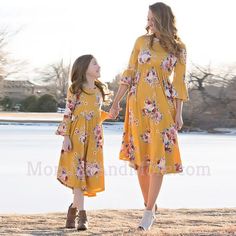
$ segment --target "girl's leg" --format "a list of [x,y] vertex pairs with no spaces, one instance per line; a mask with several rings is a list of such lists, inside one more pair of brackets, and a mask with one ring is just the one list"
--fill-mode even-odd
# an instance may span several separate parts
[[67,214],[66,224],[66,228],[75,228],[75,221],[77,213],[77,210],[84,207],[84,203],[83,195],[81,198],[81,194],[79,189],[73,189],[73,191],[74,197],[73,202],[69,207]]
[[72,207],[77,208],[80,212],[80,210],[84,210],[84,197],[83,192],[78,188],[76,188],[73,190],[74,196]]
[[143,195],[144,200],[144,204],[147,205],[148,200],[149,188],[149,183],[150,179],[148,171],[148,166],[144,166],[146,167],[139,167],[137,171],[138,178],[140,187]]
[[80,188],[75,188],[73,192],[74,192],[74,197],[73,206],[77,208],[79,210],[78,217],[78,221],[77,230],[87,230],[88,228],[88,222],[86,212],[84,209],[84,197],[83,193]]
[[155,173],[151,174],[150,173],[149,188],[148,195],[147,206],[147,210],[152,210],[153,208],[160,191],[163,179],[163,175]]

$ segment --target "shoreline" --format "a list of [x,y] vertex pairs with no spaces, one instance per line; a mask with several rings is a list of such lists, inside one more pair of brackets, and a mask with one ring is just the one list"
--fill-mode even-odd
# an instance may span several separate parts
[[[133,209],[119,210],[92,210],[87,212],[89,223],[89,228],[87,231],[79,232],[79,235],[144,235],[175,236],[212,235],[236,235],[236,208],[187,209],[166,209],[160,208],[157,213],[155,222],[151,230],[147,232],[141,232],[136,229],[139,222],[142,216],[142,210]],[[65,229],[64,227],[66,216],[66,212],[54,212],[56,213],[36,214],[0,214],[0,235],[7,235],[78,235],[78,231],[75,229]]]
[[[33,113],[23,112],[0,112],[0,126],[2,122],[5,126],[6,123],[27,124],[35,124],[40,123],[45,124],[49,123],[50,124],[58,124],[63,118],[63,113],[39,113],[31,112]],[[183,129],[178,133],[189,133],[210,134],[223,134],[236,135],[236,128],[216,128],[205,130],[203,130],[199,128],[193,128],[183,127]],[[103,123],[105,124],[114,125],[120,123],[124,123],[119,121],[108,120]]]

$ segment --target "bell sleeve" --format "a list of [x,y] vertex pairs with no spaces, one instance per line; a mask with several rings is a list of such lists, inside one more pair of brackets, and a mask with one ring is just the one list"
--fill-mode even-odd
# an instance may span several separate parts
[[176,92],[174,98],[179,99],[185,101],[189,100],[188,91],[187,85],[185,80],[186,72],[186,50],[185,46],[183,46],[182,51],[179,58],[177,60],[174,70],[173,82],[172,83],[173,88],[175,91]]
[[59,125],[56,131],[56,135],[69,136],[70,134],[70,128],[72,121],[73,112],[75,108],[76,104],[76,95],[71,92],[70,89],[68,89],[66,101],[66,105],[64,114],[63,119]]
[[102,110],[101,109],[101,114],[100,121],[101,123],[105,121],[106,119],[110,119],[111,117],[109,113]]
[[135,74],[137,66],[138,60],[139,49],[138,46],[139,42],[138,44],[139,39],[137,39],[133,48],[129,61],[128,67],[123,73],[120,80],[120,84],[125,84],[129,86],[130,88],[133,79],[134,79]]

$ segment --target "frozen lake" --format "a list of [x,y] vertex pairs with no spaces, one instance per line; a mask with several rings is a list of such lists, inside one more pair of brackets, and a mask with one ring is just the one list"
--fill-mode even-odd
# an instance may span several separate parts
[[[65,187],[56,180],[56,173],[62,141],[62,137],[54,135],[56,124],[30,125],[21,125],[17,124],[3,125],[0,125],[0,178],[1,190],[0,213],[36,213],[66,211],[68,206],[72,200],[72,194],[71,190]],[[184,170],[183,174],[171,175],[165,175],[163,184],[158,201],[158,206],[162,208],[195,208],[236,207],[236,135],[200,134],[179,134],[179,140]],[[135,172],[127,166],[127,163],[118,159],[119,150],[121,145],[122,129],[122,124],[112,125],[104,124],[104,130],[105,140],[104,151],[106,180],[106,188],[105,192],[98,193],[98,196],[94,198],[86,198],[86,209],[94,209],[143,208],[142,197]]]

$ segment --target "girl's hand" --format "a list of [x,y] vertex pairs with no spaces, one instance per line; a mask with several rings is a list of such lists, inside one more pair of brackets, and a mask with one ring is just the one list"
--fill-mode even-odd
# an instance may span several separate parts
[[72,150],[72,146],[71,141],[69,137],[70,136],[64,136],[63,146],[62,149],[66,152],[68,152]]
[[119,103],[113,103],[113,104],[109,112],[109,113],[111,117],[111,118],[116,119],[119,114],[119,113],[122,109],[120,107]]
[[177,113],[175,117],[175,125],[177,130],[181,130],[182,126],[183,126],[183,122],[182,115],[178,113]]

